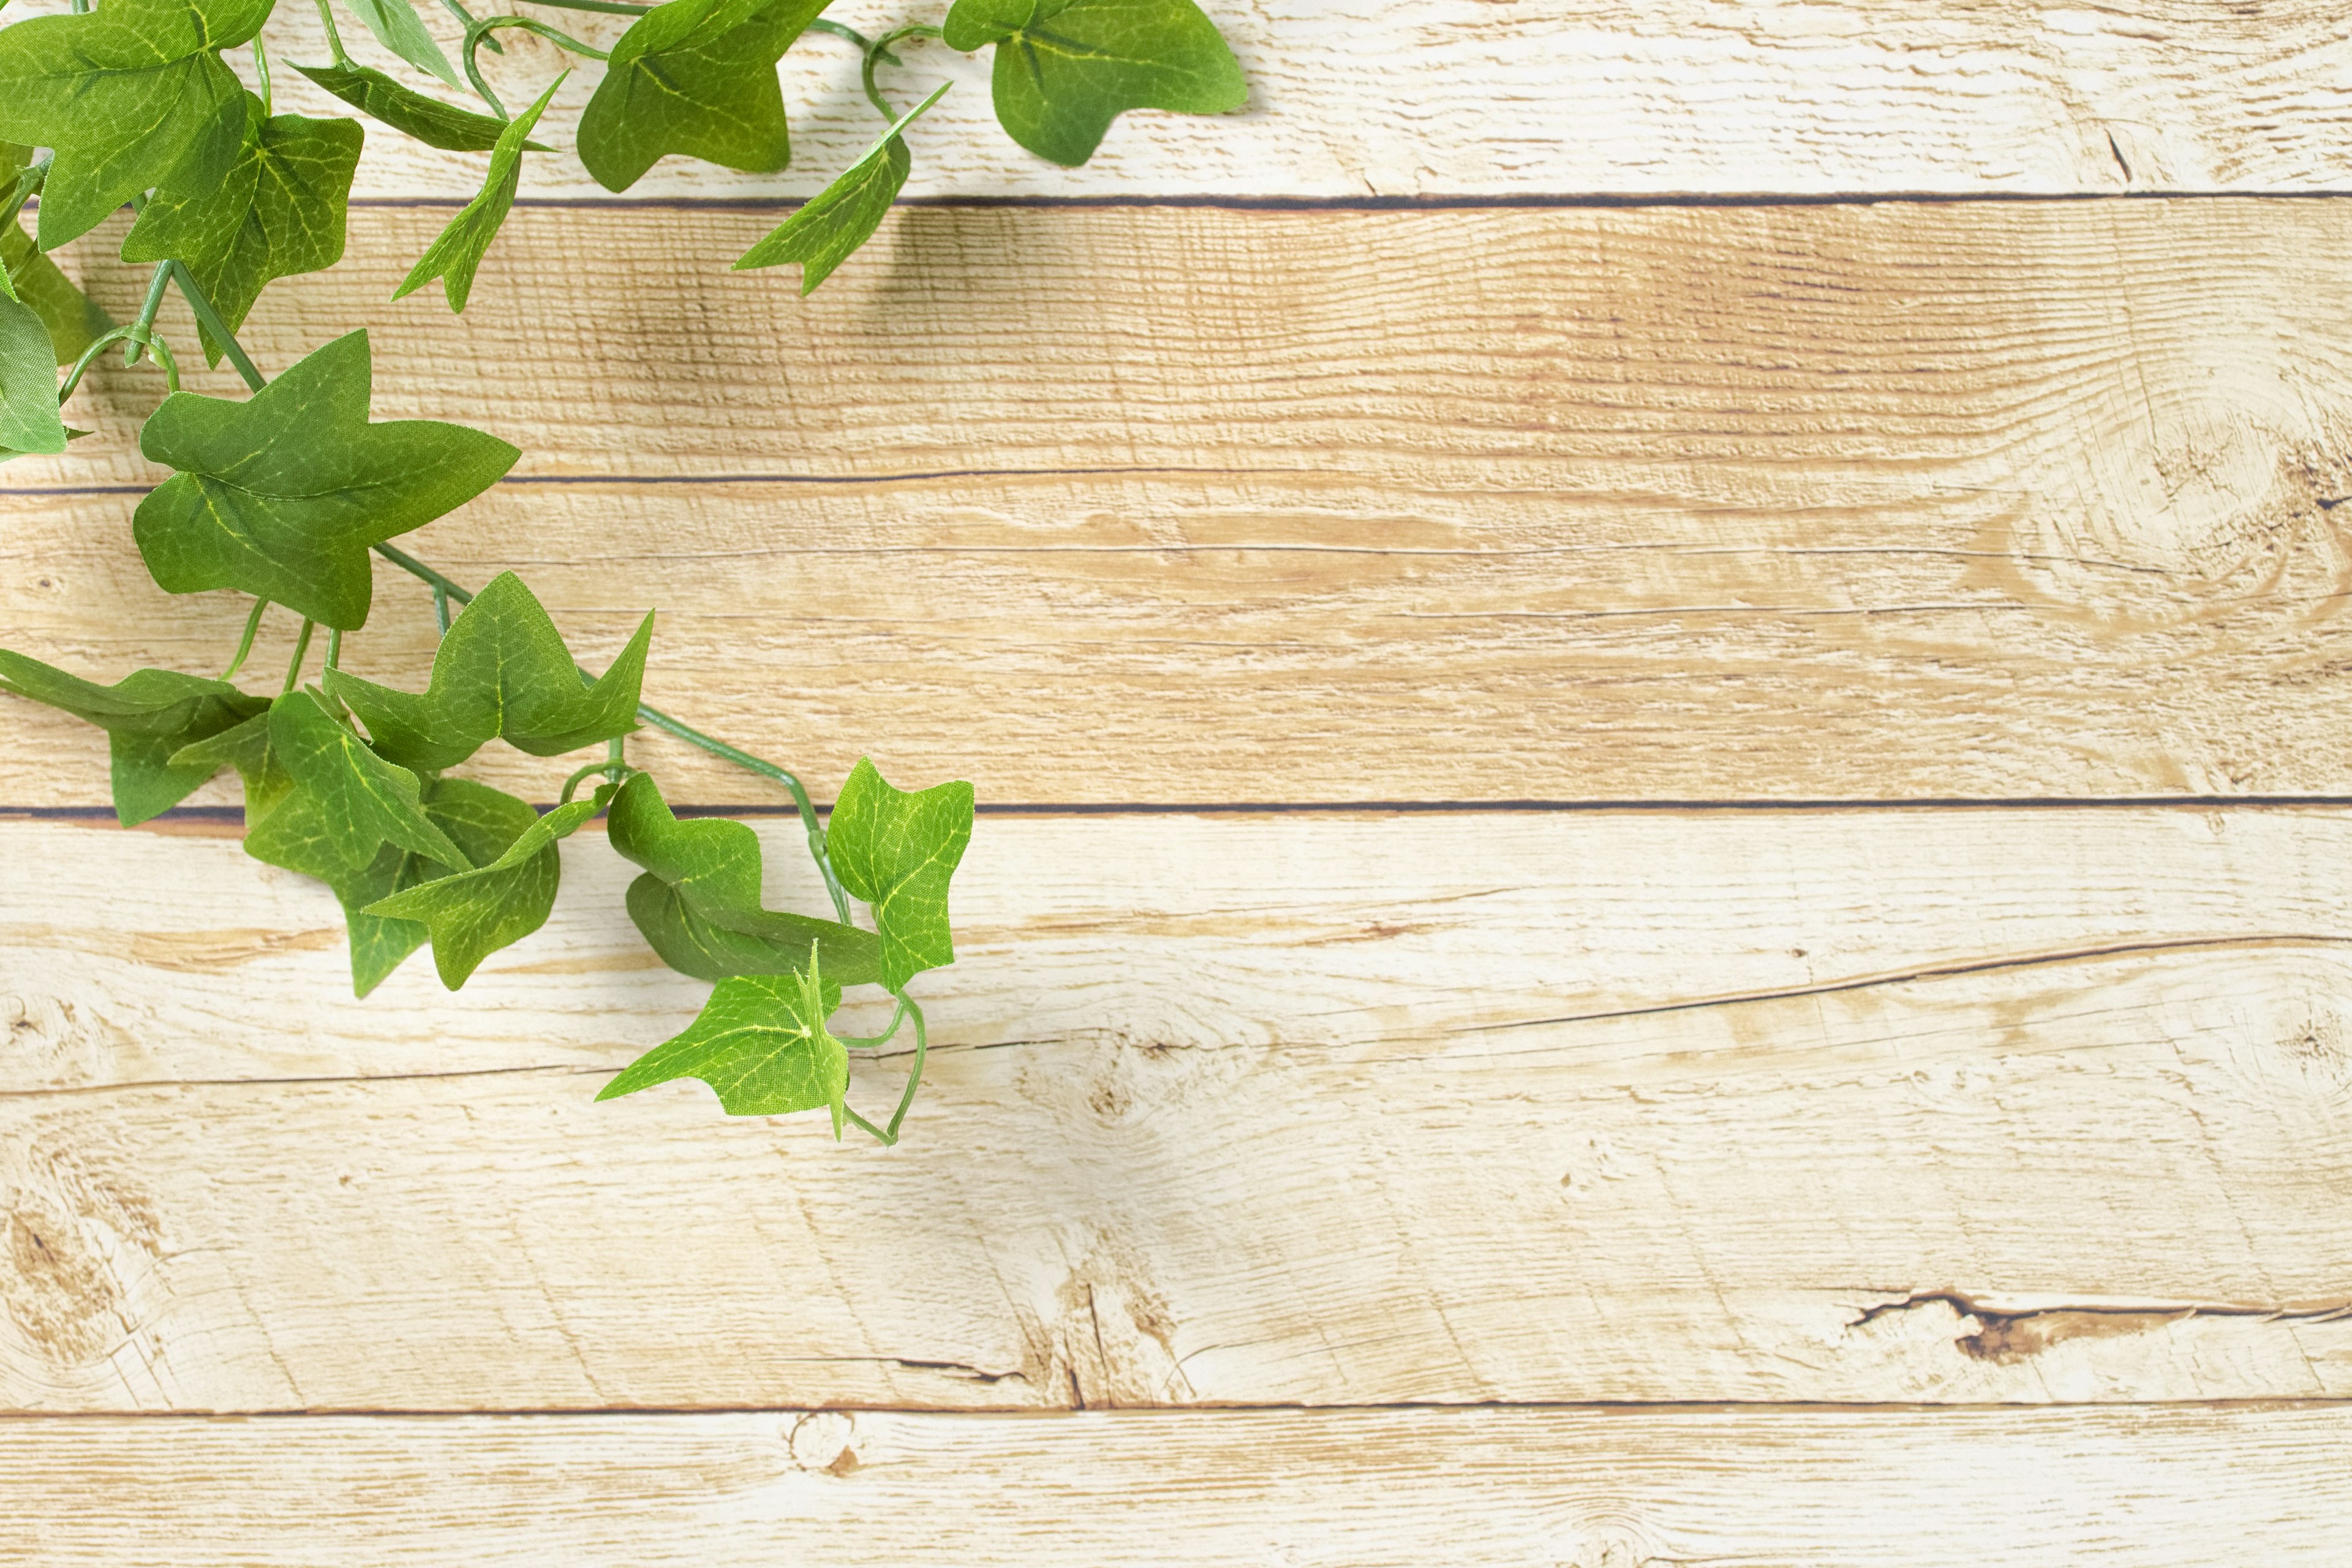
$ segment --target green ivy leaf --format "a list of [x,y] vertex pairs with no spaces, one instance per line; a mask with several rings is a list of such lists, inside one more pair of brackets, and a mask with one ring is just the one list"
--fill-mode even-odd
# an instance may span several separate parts
[[589,685],[541,603],[510,571],[493,580],[456,619],[437,649],[426,692],[413,695],[338,671],[329,671],[325,686],[360,717],[379,753],[407,767],[436,771],[456,765],[490,739],[500,737],[529,754],[549,756],[632,733],[654,618],[649,612],[613,667]]
[[943,23],[948,46],[967,53],[993,43],[992,95],[999,123],[1023,147],[1051,161],[1074,167],[1091,157],[1114,118],[1129,109],[1153,108],[1200,115],[1238,109],[1248,92],[1238,64],[1213,22],[1190,0],[957,0]]
[[[206,189],[159,188],[124,239],[121,253],[126,262],[156,262],[170,258],[184,262],[232,332],[242,325],[266,284],[277,279],[331,268],[344,252],[347,199],[362,148],[362,132],[356,121],[265,115],[259,100],[249,95],[241,154],[225,179]],[[208,360],[217,364],[222,351],[208,331],[200,333]]]
[[75,363],[95,340],[118,324],[105,310],[88,299],[50,258],[39,252],[29,237],[15,225],[0,226],[0,267],[11,282],[15,297],[32,309],[45,324],[51,341],[54,364],[66,365]]
[[53,251],[87,232],[132,196],[169,182],[189,168],[226,170],[241,132],[244,89],[215,51],[244,43],[258,32],[275,0],[110,0],[89,14],[37,17],[0,29],[0,138],[56,149],[37,220],[41,248]]
[[601,809],[605,791],[600,789],[597,799],[562,804],[533,822],[494,860],[479,868],[429,880],[383,899],[367,908],[366,914],[423,923],[429,931],[437,973],[447,989],[457,990],[488,955],[536,931],[547,920],[560,884],[561,862],[556,845]]
[[918,972],[951,963],[954,958],[948,910],[949,883],[969,841],[975,809],[972,785],[962,781],[945,784],[917,793],[901,792],[887,784],[868,759],[861,759],[844,785],[827,825],[826,846],[835,871],[845,889],[872,906],[879,933],[882,984],[897,992]]
[[820,952],[824,969],[845,984],[869,984],[879,976],[879,944],[875,935],[838,922],[768,910],[762,904],[762,856],[757,834],[743,823],[715,819],[681,823],[674,816],[651,775],[640,773],[627,778],[612,802],[606,826],[614,850],[646,869],[626,892],[627,910],[652,947],[674,969],[702,979],[792,973],[806,967],[813,948]]
[[225,682],[160,669],[139,669],[110,687],[100,686],[23,655],[0,649],[0,689],[64,710],[106,730],[110,735],[113,795],[119,819],[127,826],[148,819],[175,805],[216,771],[217,764],[180,764],[175,754],[187,745],[231,728],[269,704]]
[[789,161],[789,136],[775,65],[828,0],[668,0],[637,19],[614,46],[604,75],[584,111],[577,131],[577,152],[588,172],[610,191],[625,191],[666,153],[691,156],[740,171],[761,173],[782,169]]
[[[367,866],[386,841],[460,871],[472,863],[423,809],[420,783],[415,773],[381,758],[312,693],[295,693],[276,703],[270,713],[270,745],[294,783],[297,797],[317,808],[321,851],[336,864],[353,870]],[[289,809],[282,805],[261,822],[249,837],[276,836],[287,832],[291,824],[280,825]]]
[[[370,914],[368,906],[424,882],[455,874],[452,868],[390,844],[381,845],[367,865],[354,868],[344,863],[332,845],[332,832],[316,799],[295,794],[272,811],[269,832],[247,835],[247,851],[261,860],[327,882],[345,910],[355,995],[366,995],[429,938],[426,926],[416,921]],[[471,865],[491,864],[539,818],[530,804],[471,780],[425,781],[420,795],[425,815],[464,851]]]
[[178,392],[166,398],[142,431],[144,456],[181,471],[142,500],[133,518],[134,539],[157,584],[174,594],[231,587],[272,600],[331,626],[352,630],[364,623],[373,595],[369,548],[443,515],[488,489],[518,460],[517,449],[479,431],[436,421],[368,422],[372,365],[363,328],[317,350],[242,403]]
[[570,72],[558,76],[534,103],[502,130],[494,146],[483,189],[444,229],[407,274],[392,297],[398,300],[437,277],[444,280],[445,298],[453,312],[463,313],[477,270],[512,205],[519,184],[521,159],[528,135]]
[[[341,100],[429,146],[446,151],[480,152],[492,150],[508,122],[444,103],[413,89],[383,73],[366,67],[345,65],[314,68],[296,64],[294,68]],[[524,151],[551,151],[541,143],[524,142]]]
[[[51,336],[55,364],[71,364],[95,339],[116,325],[105,311],[91,303],[50,258],[41,253],[16,222],[0,225],[0,294],[29,306],[41,320]],[[0,187],[11,199],[37,185],[37,179],[29,173],[34,149],[0,141]]]
[[0,298],[0,458],[30,453],[54,454],[65,451],[67,437],[58,402],[58,386],[52,338],[40,315],[29,305],[13,297]]
[[269,741],[269,714],[272,704],[265,704],[259,711],[226,730],[182,747],[168,759],[173,768],[202,768],[207,777],[225,766],[235,768],[243,784],[246,824],[249,829],[270,813],[293,789],[293,780],[277,757]]
[[460,86],[460,78],[444,52],[427,32],[411,0],[343,0],[348,9],[363,22],[381,45],[408,63],[452,86]]
[[899,120],[845,172],[732,264],[735,271],[794,262],[803,266],[800,293],[805,298],[873,235],[906,182],[912,160],[900,132],[941,98],[952,83],[942,83],[919,106]]
[[848,1076],[846,1049],[825,1026],[839,1003],[840,990],[813,960],[805,973],[745,976],[720,981],[698,1016],[687,1030],[648,1052],[607,1083],[596,1099],[608,1100],[684,1077],[698,1078],[715,1091],[724,1110],[730,1115],[772,1115],[830,1107],[838,1139]]

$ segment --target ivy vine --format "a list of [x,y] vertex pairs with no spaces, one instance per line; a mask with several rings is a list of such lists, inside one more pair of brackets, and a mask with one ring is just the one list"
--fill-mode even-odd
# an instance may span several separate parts
[[[225,768],[241,779],[247,854],[326,884],[345,909],[354,994],[363,996],[424,946],[449,989],[547,921],[562,874],[557,843],[602,814],[613,849],[642,869],[625,898],[629,917],[664,963],[714,987],[695,1022],[607,1082],[599,1100],[688,1076],[705,1081],[731,1115],[818,1111],[894,1144],[920,1083],[928,1035],[912,979],[954,960],[948,890],[973,826],[970,784],[901,791],[861,759],[824,822],[799,777],[641,703],[653,615],[602,674],[582,669],[536,595],[510,572],[474,594],[391,542],[481,495],[521,456],[494,435],[438,420],[372,420],[369,336],[356,330],[267,378],[236,337],[270,282],[336,265],[365,132],[360,120],[274,113],[264,29],[278,0],[78,0],[72,12],[0,26],[0,459],[68,450],[64,409],[105,349],[160,371],[167,393],[140,431],[141,453],[173,472],[137,504],[132,538],[155,583],[172,594],[230,591],[252,597],[240,640],[217,678],[150,668],[107,686],[0,648],[0,690],[77,715],[108,732],[116,816],[130,826],[163,813]],[[293,69],[369,120],[438,150],[488,154],[482,186],[407,271],[395,298],[436,281],[460,312],[512,204],[542,115],[572,77],[564,70],[510,112],[480,60],[519,28],[604,68],[579,119],[575,153],[593,178],[619,193],[672,154],[758,174],[785,168],[792,152],[776,64],[799,38],[822,32],[861,50],[863,90],[888,128],[832,183],[733,263],[738,269],[797,264],[806,295],[871,237],[909,175],[907,132],[949,88],[900,112],[877,80],[909,38],[993,53],[991,89],[999,123],[1020,145],[1056,163],[1083,163],[1126,109],[1216,113],[1240,106],[1246,88],[1227,44],[1192,0],[955,0],[940,25],[908,24],[872,38],[821,16],[827,0],[529,0],[536,6],[634,17],[608,52],[527,14],[472,15],[461,0],[441,0],[465,28],[453,60],[406,0],[341,0],[387,55],[448,89],[470,88],[481,108],[462,107],[351,57],[328,0],[316,0],[331,59]],[[765,908],[761,841],[744,823],[675,816],[654,775],[628,761],[626,736],[655,726],[788,790],[834,918]],[[421,692],[378,684],[342,668],[344,639],[368,624],[377,557],[429,588],[442,635]],[[152,268],[137,318],[116,324],[50,258],[127,205],[135,211],[119,256]],[[493,740],[541,758],[594,749],[549,811],[453,772]],[[242,401],[185,392],[158,312],[173,289],[189,306],[205,361],[230,363],[250,391]],[[902,1094],[881,1121],[847,1105],[849,1052],[886,1047],[909,1028],[914,1043]],[[236,685],[270,606],[300,619],[292,661],[273,692]],[[868,1038],[832,1031],[845,986],[877,985],[896,1005],[888,1029]],[[229,61],[249,47],[250,86]]]

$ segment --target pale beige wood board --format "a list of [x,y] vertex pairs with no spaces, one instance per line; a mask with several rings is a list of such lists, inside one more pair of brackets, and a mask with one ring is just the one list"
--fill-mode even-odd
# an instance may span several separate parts
[[723,1415],[198,1421],[144,1418],[0,1422],[0,1486],[10,1499],[12,1549],[26,1568],[155,1562],[322,1568],[331,1564],[766,1564],[1278,1565],[1284,1568],[1750,1568],[1758,1563],[1823,1568],[2042,1568],[2067,1563],[2136,1568],[2336,1568],[2352,1516],[2341,1474],[2352,1418],[2342,1405],[2089,1411],[1550,1410],[1097,1413],[1045,1417],[772,1411]]
[[[427,220],[382,213],[362,258],[265,302],[255,344],[273,369],[355,319],[377,323],[379,411],[474,419],[526,447],[520,476],[614,483],[510,483],[412,541],[467,580],[520,566],[596,658],[659,605],[651,699],[805,770],[822,795],[867,750],[897,773],[971,777],[992,802],[2345,794],[2341,709],[2351,337],[2339,268],[2352,211],[2337,203],[2204,203],[1382,215],[929,210],[903,214],[881,264],[803,304],[769,281],[667,265],[743,216],[520,213],[469,316],[378,304]],[[9,464],[0,599],[11,646],[109,679],[140,664],[217,669],[244,612],[229,594],[170,600],[146,582],[127,529],[137,493],[35,493],[153,480],[131,444],[152,386],[107,379],[69,460]],[[68,721],[8,703],[0,802],[57,805],[104,800],[95,748]],[[421,589],[388,574],[377,625],[351,643],[355,668],[415,682],[431,634]],[[688,798],[744,799],[739,777],[656,745]],[[662,288],[635,300],[588,254],[660,260]],[[1206,256],[1216,283],[1173,274]]]
[[[989,59],[917,44],[884,81],[903,108],[942,78],[958,84],[914,133],[910,195],[924,196],[1488,196],[1936,193],[1973,195],[2345,189],[2343,79],[2352,64],[2352,32],[2339,8],[2302,0],[2244,7],[2192,0],[2140,0],[2096,8],[1939,0],[1725,5],[1702,0],[1209,0],[1253,87],[1247,110],[1218,118],[1130,113],[1083,169],[1063,170],[1024,153],[996,127],[989,102]],[[751,175],[671,157],[630,190],[630,197],[799,198],[813,194],[867,147],[883,126],[856,87],[856,52],[843,40],[812,36],[787,56],[782,84],[796,144],[790,172]],[[607,198],[572,153],[573,126],[603,68],[508,31],[508,58],[484,63],[510,108],[529,101],[562,65],[580,68],[543,121],[558,152],[525,161],[525,197]],[[480,185],[481,157],[436,153],[372,124],[359,186],[363,196],[466,198]],[[329,57],[312,7],[287,3],[268,27],[280,111],[350,112],[285,66]],[[868,30],[939,18],[945,5],[856,0],[827,14]],[[552,18],[577,36],[610,46],[625,21],[576,14]],[[345,41],[369,64],[394,65],[346,13]],[[428,26],[454,50],[458,28],[438,6],[422,5]],[[65,8],[62,0],[19,1],[26,12]]]
[[[726,1121],[697,1083],[592,1105],[603,1077],[683,1021],[698,988],[651,971],[613,909],[620,878],[594,843],[576,841],[562,920],[446,1000],[419,967],[352,1008],[325,900],[244,866],[229,840],[12,826],[10,864],[57,868],[15,895],[6,962],[18,1089],[0,1100],[0,1404],[17,1410],[583,1408],[841,1404],[934,1407],[1433,1401],[2087,1401],[2339,1396],[2352,1392],[2346,1183],[2352,1178],[2352,963],[2336,921],[2348,829],[2340,813],[1572,814],[1471,819],[985,822],[962,904],[963,961],[921,985],[942,1027],[904,1146],[834,1146],[819,1119]],[[203,903],[121,921],[122,888],[201,888]],[[857,1069],[858,1101],[886,1104],[906,1057]]]

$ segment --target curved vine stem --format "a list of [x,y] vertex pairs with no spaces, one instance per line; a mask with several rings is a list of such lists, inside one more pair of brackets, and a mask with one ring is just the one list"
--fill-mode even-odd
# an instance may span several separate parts
[[886,60],[893,64],[900,63],[891,50],[891,46],[908,37],[943,38],[943,32],[937,26],[922,24],[912,24],[891,31],[866,44],[861,74],[866,95],[886,121],[895,124],[900,116],[881,93],[876,80],[877,65]]
[[283,697],[292,692],[297,684],[315,632],[316,621],[306,616],[302,624],[286,678],[279,695]]
[[463,65],[474,89],[501,121],[512,118],[480,72],[478,55],[480,45],[496,30],[519,26],[543,37],[573,53],[601,61],[609,59],[609,54],[530,17],[510,14],[484,17],[468,25],[464,42]]
[[218,679],[225,682],[232,679],[242,668],[251,652],[263,615],[270,604],[269,600],[257,598],[245,626],[241,639],[232,658]]
[[333,62],[340,68],[351,68],[353,63],[344,48],[328,0],[316,0],[317,8],[322,23]]
[[[473,15],[466,8],[461,0],[441,0],[444,5],[464,26],[470,27],[475,20]],[[488,39],[488,46],[493,54],[505,55],[503,45],[494,38]],[[319,0],[323,6],[327,0]]]
[[155,266],[148,290],[138,316],[129,330],[124,362],[126,367],[136,365],[153,333],[153,326],[172,278],[172,262],[166,261]]
[[105,348],[115,342],[129,341],[132,329],[128,326],[118,326],[96,338],[72,365],[58,392],[58,401],[61,405],[72,396],[89,367]]
[[897,1032],[900,1016],[912,1018],[916,1035],[915,1056],[900,1099],[886,1127],[879,1127],[844,1103],[843,1115],[887,1146],[894,1146],[898,1140],[899,1131],[918,1092],[927,1056],[927,1024],[920,1007],[901,991],[894,991],[899,1010],[887,1032],[876,1039],[842,1040],[843,1045],[870,1046],[883,1043]]
[[[820,32],[845,39],[864,52],[875,48],[874,41],[856,29],[826,17],[817,17],[807,24],[806,32]],[[883,62],[896,67],[904,64],[900,58],[885,48],[880,52]],[[558,0],[541,0],[541,3],[558,3]]]
[[[851,924],[846,893],[829,860],[823,826],[818,822],[812,800],[801,780],[790,771],[696,730],[667,713],[641,703],[636,711],[640,721],[688,742],[709,753],[784,785],[791,795],[804,831],[810,853],[822,876],[839,921]],[[470,603],[473,593],[389,542],[373,546],[379,555],[433,587],[437,602]],[[582,677],[593,679],[592,673],[583,668]]]

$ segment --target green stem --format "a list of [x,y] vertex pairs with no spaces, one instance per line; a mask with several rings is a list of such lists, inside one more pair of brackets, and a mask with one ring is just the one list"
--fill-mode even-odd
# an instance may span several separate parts
[[602,61],[610,59],[610,55],[532,18],[513,14],[485,17],[468,26],[464,45],[464,67],[476,91],[503,121],[511,118],[481,73],[477,54],[481,42],[496,30],[509,27],[520,27],[546,38],[576,54]]
[[156,265],[140,313],[129,331],[124,361],[125,368],[138,364],[142,351],[152,335],[153,326],[173,274],[173,263],[168,260]]
[[809,853],[819,868],[840,922],[851,924],[847,895],[831,864],[824,828],[817,822],[814,805],[802,782],[790,772],[705,734],[660,711],[641,704],[638,710],[639,719],[726,761],[783,784],[792,795],[803,829]]
[[173,280],[205,332],[218,345],[252,392],[260,392],[267,382],[184,264],[175,260],[169,263]]
[[625,3],[627,0],[529,0],[532,3],[562,9],[601,14],[638,16],[656,8],[649,5]]
[[927,1037],[926,1021],[920,1008],[902,993],[898,993],[899,1002],[913,1018],[916,1034],[916,1048],[908,1080],[900,1100],[889,1121],[886,1142],[895,1145],[901,1126],[917,1094],[927,1058]]
[[[443,0],[444,6],[465,26],[470,27],[476,19],[460,0]],[[503,46],[494,38],[487,39],[488,46],[494,54],[504,55]]]
[[896,57],[890,54],[890,46],[908,37],[942,38],[944,34],[938,26],[916,24],[898,28],[866,45],[862,68],[864,89],[868,99],[886,121],[895,123],[898,118],[898,112],[881,94],[876,82],[876,67],[886,58],[896,63]]
[[353,63],[344,48],[328,0],[316,0],[317,8],[320,16],[335,65],[341,68],[351,68]]
[[898,1008],[887,1029],[881,1035],[874,1037],[835,1037],[845,1047],[857,1049],[875,1048],[887,1044],[895,1037],[902,1023],[908,1015],[908,1003],[900,996]]
[[[807,841],[810,854],[820,870],[840,921],[850,924],[847,896],[831,865],[813,804],[803,783],[791,772],[703,733],[664,712],[641,703],[636,710],[639,720],[744,769],[783,784],[793,796]],[[379,555],[434,587],[436,596],[463,605],[471,602],[473,593],[404,551],[385,542],[373,546]],[[583,677],[593,679],[593,676],[583,668]]]
[[[899,1005],[900,1016],[911,1017],[915,1025],[916,1047],[908,1078],[899,1100],[887,1126],[877,1126],[844,1103],[843,1115],[885,1145],[893,1147],[898,1141],[900,1130],[918,1091],[927,1056],[927,1026],[921,1009],[901,992],[893,992]],[[874,1040],[841,1040],[845,1046],[878,1044],[889,1037],[887,1034]],[[895,1016],[889,1034],[896,1034],[898,1020]]]
[[306,617],[302,624],[286,679],[280,693],[281,698],[294,690],[311,642],[316,625],[315,620]]
[[225,682],[233,679],[241,668],[251,652],[261,619],[271,601],[257,598],[245,626],[242,637],[233,658],[218,679]]
[[[829,18],[817,17],[807,24],[805,31],[824,33],[848,40],[862,51],[873,49],[873,40],[856,29]],[[897,56],[885,50],[882,57],[885,62],[895,67],[903,63]]]
[[272,110],[272,95],[268,62],[262,38],[257,34],[251,42],[258,83],[258,96],[261,100],[263,115],[268,118]]
[[58,394],[60,406],[71,397],[87,370],[103,350],[114,342],[127,340],[133,330],[127,326],[114,328],[94,340],[70,369]]
[[609,772],[611,764],[608,761],[589,763],[576,770],[564,780],[559,798],[559,804],[567,804],[571,802],[579,785],[590,777]]

